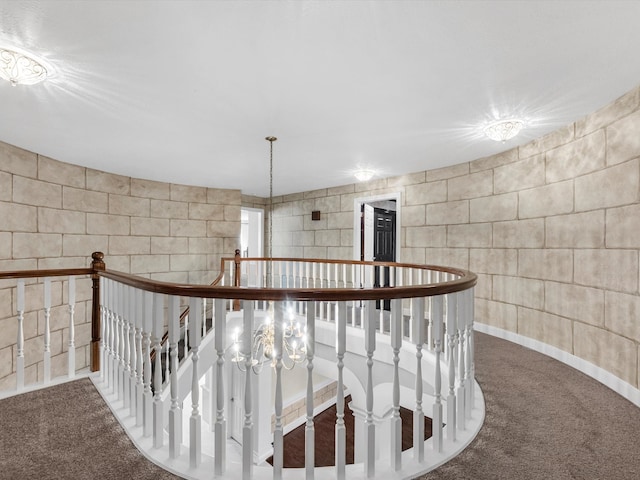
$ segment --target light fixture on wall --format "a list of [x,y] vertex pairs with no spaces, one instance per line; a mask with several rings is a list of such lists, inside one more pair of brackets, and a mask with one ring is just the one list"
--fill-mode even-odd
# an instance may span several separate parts
[[44,81],[48,75],[48,70],[41,60],[39,60],[27,53],[3,47],[0,47],[0,77],[10,82],[13,87],[19,84],[28,85],[32,85]]
[[486,125],[483,130],[485,135],[490,139],[504,143],[518,134],[524,126],[524,121],[515,118],[510,119],[500,120]]
[[359,169],[354,172],[354,175],[358,181],[363,182],[370,180],[374,175],[375,174],[374,170],[362,168],[364,169]]

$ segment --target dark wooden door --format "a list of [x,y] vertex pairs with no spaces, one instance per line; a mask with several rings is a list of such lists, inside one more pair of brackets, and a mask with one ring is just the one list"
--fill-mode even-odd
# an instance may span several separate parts
[[[396,259],[395,251],[396,253],[396,212],[377,208],[374,208],[374,261],[389,262],[394,262]],[[382,286],[386,287],[390,286],[390,267],[384,267],[384,275],[381,275],[380,267],[375,267],[375,276],[374,287],[378,287]],[[390,310],[390,301],[385,299],[384,304],[384,310]],[[375,306],[379,308],[379,301]]]

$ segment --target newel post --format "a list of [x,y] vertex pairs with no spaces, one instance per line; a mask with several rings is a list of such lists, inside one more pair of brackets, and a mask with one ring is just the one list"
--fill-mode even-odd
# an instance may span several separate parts
[[[234,263],[234,276],[233,285],[236,287],[240,287],[241,283],[241,262],[240,258],[241,258],[240,250],[236,248],[235,252]],[[238,312],[241,308],[239,299],[234,299],[233,304],[233,310]]]
[[101,321],[100,308],[100,278],[98,271],[105,271],[104,253],[100,252],[92,252],[92,262],[91,267],[94,273],[91,274],[92,284],[92,304],[91,331],[92,335],[90,353],[90,369],[92,372],[99,371],[101,367],[100,362]]

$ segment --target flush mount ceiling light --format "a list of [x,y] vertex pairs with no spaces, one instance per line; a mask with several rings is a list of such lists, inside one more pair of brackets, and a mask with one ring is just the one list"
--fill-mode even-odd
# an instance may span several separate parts
[[363,182],[370,180],[374,175],[376,173],[372,170],[368,169],[360,169],[356,171],[355,170],[354,175],[358,181]]
[[12,49],[0,47],[0,77],[10,82],[13,87],[18,84],[31,85],[41,82],[47,78],[48,72],[46,68],[41,61],[29,54]]
[[485,126],[483,130],[485,135],[490,139],[504,143],[518,134],[524,126],[524,121],[517,119],[508,119],[506,120],[500,120]]

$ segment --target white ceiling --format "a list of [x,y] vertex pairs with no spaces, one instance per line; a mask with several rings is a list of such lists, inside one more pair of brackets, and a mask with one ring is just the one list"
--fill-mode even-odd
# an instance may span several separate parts
[[[246,194],[268,195],[268,135],[274,135],[274,195],[354,183],[353,171],[358,165],[373,168],[382,176],[408,173],[459,163],[503,151],[567,124],[603,106],[640,83],[640,1],[246,1],[0,1],[0,45],[20,47],[42,57],[56,69],[53,77],[41,85],[11,87],[8,82],[0,82],[0,140],[61,160],[124,175],[184,184],[241,189]],[[482,137],[477,126],[498,116],[524,116],[530,124],[517,138],[503,145]]]

